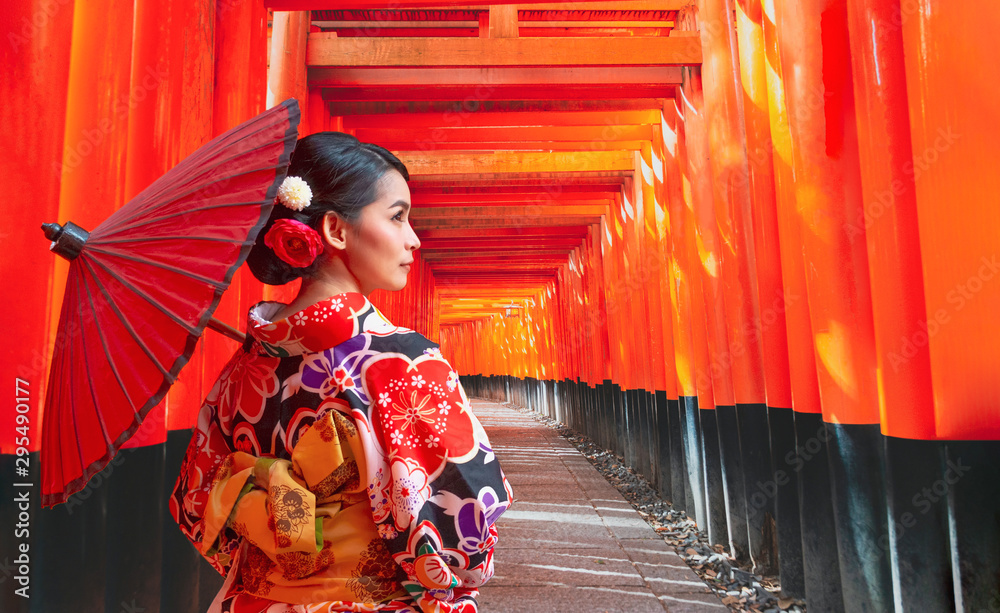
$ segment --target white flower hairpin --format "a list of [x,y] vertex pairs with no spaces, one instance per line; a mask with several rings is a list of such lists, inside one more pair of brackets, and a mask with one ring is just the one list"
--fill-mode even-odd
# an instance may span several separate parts
[[278,200],[285,206],[296,211],[300,211],[309,206],[313,195],[311,189],[306,181],[300,177],[296,176],[286,176],[282,183],[279,187],[277,193]]

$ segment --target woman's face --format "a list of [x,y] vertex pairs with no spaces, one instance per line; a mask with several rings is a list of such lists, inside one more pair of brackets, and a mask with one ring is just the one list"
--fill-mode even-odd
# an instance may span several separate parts
[[361,292],[367,296],[374,289],[397,291],[405,287],[414,256],[413,252],[420,247],[420,242],[409,222],[410,194],[408,186],[401,174],[394,170],[389,170],[380,181],[380,198],[363,208],[360,218],[353,228],[353,233],[347,242],[345,261],[352,274],[361,286]]

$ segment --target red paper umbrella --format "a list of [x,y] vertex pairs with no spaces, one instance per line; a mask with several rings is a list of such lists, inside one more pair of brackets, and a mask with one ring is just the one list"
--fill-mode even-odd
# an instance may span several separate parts
[[57,352],[52,359],[45,407],[41,453],[43,506],[53,506],[83,488],[91,476],[103,469],[163,397],[190,356],[238,267],[243,263],[268,218],[296,141],[300,113],[296,100],[288,100],[212,140],[173,168],[89,233],[74,224],[43,226],[53,250],[71,261],[57,335]]

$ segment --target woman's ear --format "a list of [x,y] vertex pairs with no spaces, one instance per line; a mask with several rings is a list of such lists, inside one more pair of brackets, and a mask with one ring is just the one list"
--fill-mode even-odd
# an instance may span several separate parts
[[348,233],[348,224],[334,212],[329,212],[324,215],[322,223],[322,230],[321,235],[325,243],[337,249],[342,250],[346,248],[346,237]]

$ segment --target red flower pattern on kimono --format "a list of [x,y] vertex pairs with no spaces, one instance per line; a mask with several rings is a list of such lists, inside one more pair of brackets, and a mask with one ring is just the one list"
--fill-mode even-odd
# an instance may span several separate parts
[[[279,609],[301,613],[320,611],[393,611],[449,613],[475,613],[477,588],[492,577],[492,552],[496,539],[495,521],[512,501],[512,493],[455,372],[435,344],[411,330],[393,326],[362,294],[346,293],[323,300],[284,320],[272,322],[267,319],[284,305],[260,302],[248,314],[248,342],[233,356],[204,403],[169,508],[184,532],[221,574],[229,574],[217,613],[262,613]],[[302,437],[331,436],[333,431],[312,429],[334,410],[352,447],[332,446],[322,452],[343,458],[342,468],[310,486],[328,496],[330,483],[352,488],[352,503],[341,505],[341,512],[366,511],[359,529],[380,544],[355,553],[382,551],[383,559],[364,558],[366,564],[394,568],[407,595],[376,603],[357,598],[352,590],[326,592],[331,598],[308,604],[282,604],[241,583],[240,577],[265,579],[266,570],[251,567],[259,556],[241,555],[249,535],[266,529],[277,542],[313,525],[300,519],[313,516],[318,500],[282,493],[270,526],[212,524],[213,543],[201,543],[206,530],[203,519],[210,502],[244,496],[242,482],[226,490],[227,478],[215,479],[237,457],[256,462],[255,476],[275,462],[287,461]],[[329,576],[340,564],[311,564],[290,582],[273,590],[295,588],[295,581],[357,582],[365,572],[362,564],[343,577]]]
[[401,457],[414,460],[417,465],[425,467],[432,478],[436,477],[446,461],[460,464],[475,455],[479,449],[469,401],[458,387],[451,389],[446,385],[453,368],[439,355],[425,354],[411,360],[406,355],[389,353],[378,356],[368,361],[362,374],[368,396],[378,398],[372,421],[373,430],[379,440],[387,440],[390,457]]
[[223,420],[224,427],[230,423],[237,412],[241,413],[249,422],[257,422],[263,414],[267,399],[277,393],[280,384],[275,373],[280,359],[254,355],[247,353],[236,362],[221,387],[219,397],[219,410]]

